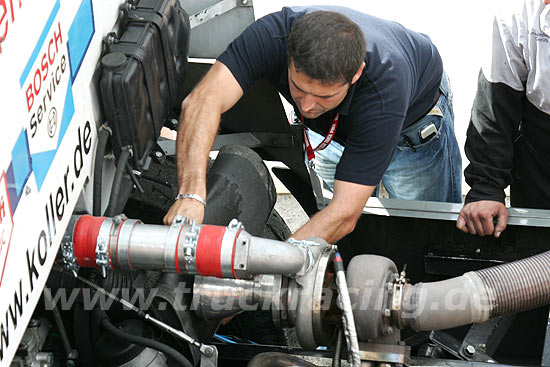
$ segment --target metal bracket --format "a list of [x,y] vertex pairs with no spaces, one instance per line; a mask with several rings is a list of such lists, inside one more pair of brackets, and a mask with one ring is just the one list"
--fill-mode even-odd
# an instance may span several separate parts
[[238,278],[250,278],[251,274],[246,273],[248,261],[248,255],[250,244],[250,236],[247,232],[241,231],[238,237],[235,248],[234,263],[233,269]]
[[474,361],[494,363],[494,359],[491,357],[496,350],[505,334],[507,333],[516,315],[510,315],[494,318],[482,323],[473,324],[464,339],[460,351],[461,356],[465,359],[470,361]]
[[200,367],[217,367],[218,356],[218,352],[216,347],[212,345],[203,345],[201,348],[201,356]]
[[464,357],[460,354],[460,350],[461,346],[460,342],[452,336],[443,331],[437,330],[435,331],[431,331],[429,335],[429,340],[437,346],[459,359],[464,359]]
[[211,20],[212,19],[228,12],[239,7],[253,7],[253,0],[222,0],[194,14],[189,17],[190,23],[190,28],[192,29]]
[[404,345],[378,344],[372,343],[359,343],[361,361],[377,362],[381,365],[389,364],[394,365],[400,365],[411,366],[411,347]]

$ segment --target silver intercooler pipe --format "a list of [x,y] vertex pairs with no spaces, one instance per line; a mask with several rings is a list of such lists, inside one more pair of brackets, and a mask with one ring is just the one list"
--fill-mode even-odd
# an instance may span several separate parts
[[107,218],[84,215],[73,219],[63,242],[63,253],[65,266],[74,272],[79,267],[92,267],[101,268],[104,272],[110,268],[116,268],[136,270],[151,269],[195,275],[211,276],[221,278],[249,278],[255,274],[304,274],[312,260],[306,247],[286,242],[252,236],[244,230],[239,222],[234,219],[227,227],[214,225],[176,224],[169,226],[144,224],[139,221],[122,217]]
[[192,308],[199,319],[208,320],[217,320],[234,315],[243,311],[252,311],[256,310],[269,311],[273,305],[277,305],[280,301],[280,289],[282,285],[282,275],[262,275],[255,276],[253,280],[229,279],[223,279],[208,277],[196,276],[194,282]]
[[221,279],[210,277],[195,276],[193,291],[192,308],[199,319],[208,320],[218,320],[245,311],[257,310],[271,312],[274,324],[283,327],[295,327],[298,341],[303,348],[313,350],[320,345],[328,345],[341,318],[340,310],[335,306],[337,293],[333,286],[335,276],[332,261],[335,252],[334,248],[321,239],[312,241],[300,241],[305,245],[309,245],[314,263],[304,274],[288,277],[283,275],[263,274],[256,275],[252,280],[232,279]]
[[533,309],[550,303],[550,250],[528,258],[477,271],[466,273],[462,276],[443,281],[431,283],[419,283],[415,285],[405,285],[404,290],[400,324],[405,325],[410,325],[417,330],[424,330],[445,329],[466,324],[483,322],[490,318]]

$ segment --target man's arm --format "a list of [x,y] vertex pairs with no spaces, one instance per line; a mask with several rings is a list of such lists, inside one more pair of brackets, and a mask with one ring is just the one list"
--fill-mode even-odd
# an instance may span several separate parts
[[[217,61],[201,81],[182,103],[182,109],[179,119],[178,133],[176,142],[177,154],[178,194],[197,194],[204,198],[206,197],[206,172],[209,153],[214,141],[219,126],[221,114],[231,108],[243,95],[243,90],[230,71],[223,63]],[[177,214],[201,223],[204,216],[204,206],[199,202],[193,199],[176,200],[164,218],[164,224],[171,224]]]
[[353,230],[357,222],[368,199],[373,193],[375,186],[368,186],[337,180],[334,181],[334,194],[332,199],[328,206],[315,215],[291,237],[301,240],[313,237],[321,237],[329,243],[335,243]]
[[500,236],[507,223],[507,213],[504,203],[505,196],[504,190],[512,181],[514,141],[518,135],[518,130],[523,111],[523,100],[525,96],[525,83],[528,73],[524,58],[524,48],[523,41],[526,36],[525,31],[529,27],[515,24],[523,18],[517,14],[494,17],[491,45],[491,53],[479,75],[477,92],[474,102],[470,124],[468,128],[465,152],[470,162],[464,173],[466,181],[471,188],[465,200],[465,205],[457,221],[457,228],[471,234]]
[[474,103],[471,120],[467,132],[465,152],[470,162],[464,173],[466,181],[471,188],[467,195],[464,208],[460,212],[457,222],[457,228],[464,232],[483,236],[488,235],[493,235],[498,238],[502,232],[506,228],[508,213],[504,204],[505,197],[504,190],[512,181],[513,154],[514,150],[513,143],[518,134],[519,121],[521,120],[524,93],[513,89],[504,83],[490,83],[480,72],[477,92]]

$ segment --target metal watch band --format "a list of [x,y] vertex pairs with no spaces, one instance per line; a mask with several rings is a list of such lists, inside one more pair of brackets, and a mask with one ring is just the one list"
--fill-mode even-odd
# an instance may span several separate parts
[[188,198],[193,199],[199,202],[204,205],[206,205],[206,201],[200,195],[192,193],[183,193],[185,194],[180,194],[176,196],[174,200],[176,201],[180,199],[184,199]]

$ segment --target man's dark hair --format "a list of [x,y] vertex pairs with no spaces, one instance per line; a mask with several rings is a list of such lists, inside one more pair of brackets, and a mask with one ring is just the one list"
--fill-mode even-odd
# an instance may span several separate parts
[[358,25],[342,14],[330,11],[316,11],[303,16],[293,27],[288,40],[288,63],[293,62],[296,69],[311,78],[326,83],[350,83],[352,79],[364,60],[366,51],[365,40],[363,33]]

